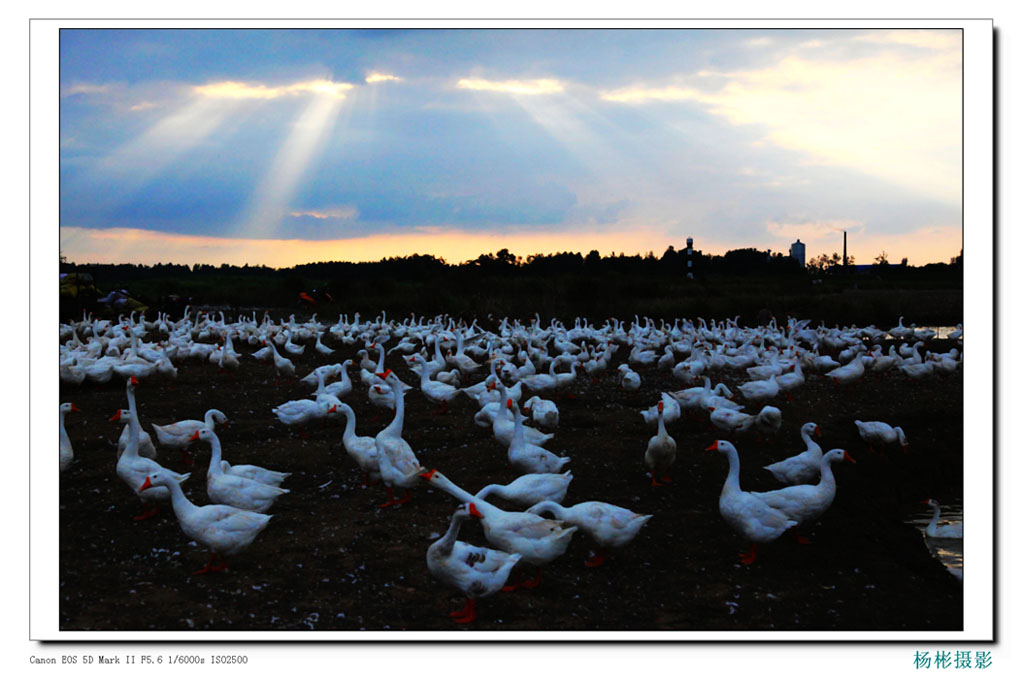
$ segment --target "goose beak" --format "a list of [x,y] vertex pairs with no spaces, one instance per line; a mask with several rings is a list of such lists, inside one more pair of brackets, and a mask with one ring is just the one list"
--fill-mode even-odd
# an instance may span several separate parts
[[820,431],[819,426],[815,426],[814,432],[815,436],[819,437],[821,436],[821,432]]
[[196,430],[193,434],[189,439],[189,441],[194,441],[199,440],[199,430]]
[[81,412],[81,411],[76,405],[72,403],[71,406],[71,411],[74,412]]
[[143,484],[139,489],[139,493],[146,490],[152,487],[152,485],[151,480],[149,476],[147,476]]
[[418,476],[427,480],[428,481],[432,479],[437,470],[433,469],[428,472],[424,472],[419,474]]
[[716,440],[709,446],[704,450],[709,451],[713,451],[718,450],[718,447],[719,441]]
[[856,463],[855,459],[852,458],[847,451],[843,451],[843,460],[849,462]]
[[470,503],[469,508],[470,517],[471,516],[482,519],[483,515],[479,512],[474,503]]
[[337,409],[337,408],[336,404],[335,404],[331,406],[327,412],[330,413],[335,413]]
[[392,372],[389,368],[383,373],[377,373],[377,376],[381,378],[386,380],[388,377]]
[[122,412],[118,411],[108,418],[109,423],[110,422],[116,422],[120,420],[121,416],[121,413]]
[[132,385],[137,385],[139,382],[136,376],[132,375],[134,376],[131,376],[130,381]]

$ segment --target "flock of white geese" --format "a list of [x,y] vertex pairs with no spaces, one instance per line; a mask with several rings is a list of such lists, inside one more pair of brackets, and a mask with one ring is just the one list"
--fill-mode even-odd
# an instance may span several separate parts
[[[765,468],[785,487],[763,492],[744,491],[739,485],[738,435],[747,432],[770,437],[781,429],[782,410],[760,402],[797,395],[808,372],[823,374],[840,388],[869,374],[898,371],[915,380],[954,373],[963,361],[958,347],[939,355],[924,348],[935,331],[900,325],[893,328],[811,326],[810,321],[794,321],[785,326],[740,327],[735,320],[657,322],[636,317],[630,324],[614,319],[597,326],[578,318],[571,327],[557,321],[501,319],[492,331],[446,317],[360,320],[343,315],[332,326],[318,321],[272,320],[268,314],[227,321],[224,314],[190,313],[180,319],[120,317],[116,322],[92,317],[60,326],[60,380],[72,384],[125,380],[127,406],[109,419],[126,421],[118,444],[116,473],[142,501],[141,521],[169,502],[184,534],[210,550],[209,562],[197,574],[226,569],[226,559],[248,547],[268,524],[273,503],[285,493],[288,473],[225,460],[216,430],[228,420],[223,411],[213,408],[198,419],[152,426],[157,442],[141,427],[134,391],[149,378],[174,378],[182,361],[207,361],[228,372],[271,361],[278,379],[297,378],[291,357],[317,351],[323,364],[300,380],[315,389],[311,398],[287,401],[272,409],[272,415],[304,436],[304,426],[327,417],[346,418],[342,444],[369,482],[383,482],[389,496],[383,507],[403,505],[416,485],[430,484],[460,501],[446,532],[427,549],[427,565],[434,577],[466,594],[466,607],[450,615],[460,624],[476,619],[476,601],[497,591],[539,585],[541,568],[563,554],[576,531],[588,535],[599,548],[585,565],[600,566],[608,555],[627,546],[652,517],[597,500],[562,506],[572,479],[571,456],[559,456],[544,447],[559,425],[558,399],[579,379],[615,379],[618,389],[635,391],[643,384],[638,368],[669,371],[685,388],[665,393],[640,415],[656,430],[642,455],[654,488],[669,483],[677,446],[664,425],[704,413],[722,436],[706,449],[727,456],[728,468],[718,507],[724,520],[751,544],[740,561],[753,564],[758,547],[819,518],[834,501],[836,487],[832,464],[855,461],[844,449],[821,450],[819,427],[810,421],[800,429],[805,449]],[[420,379],[418,389],[442,413],[454,398],[471,399],[476,405],[475,424],[490,431],[507,451],[509,464],[523,475],[507,485],[491,484],[472,494],[436,469],[423,468],[403,434],[406,392],[416,387],[404,383],[384,363],[395,353]],[[190,477],[157,463],[158,449],[177,449],[184,456],[199,442],[211,448],[206,491],[212,504],[197,507],[181,488]],[[393,420],[374,436],[359,436],[349,400],[361,394],[377,407],[393,411]],[[881,455],[892,446],[908,447],[907,435],[900,426],[855,420],[861,438]],[[65,416],[79,409],[72,403],[60,405],[60,471],[74,464],[72,442],[65,427]],[[479,519],[490,548],[458,541],[460,527],[468,519]],[[733,386],[745,402],[737,403],[733,389],[710,378],[723,369],[745,372],[749,380]],[[331,354],[345,350],[355,358],[332,364]],[[947,336],[962,347],[962,325]],[[523,564],[532,566],[532,578],[522,580]],[[240,344],[256,348],[250,355],[237,351]],[[882,340],[897,339],[883,353]],[[933,534],[956,532],[945,525]]]

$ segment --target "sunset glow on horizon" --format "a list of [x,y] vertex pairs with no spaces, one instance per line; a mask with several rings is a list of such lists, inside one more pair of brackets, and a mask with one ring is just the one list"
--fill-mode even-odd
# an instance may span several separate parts
[[691,237],[707,255],[748,247],[784,253],[797,238],[806,244],[806,257],[841,252],[843,230],[857,263],[870,263],[883,251],[890,262],[947,262],[962,250],[961,34],[956,30],[643,30],[287,31],[65,30],[61,34],[60,246],[62,255],[74,262],[258,264],[280,267],[315,261],[372,261],[419,252],[457,263],[506,248],[520,256],[563,251],[660,255]]

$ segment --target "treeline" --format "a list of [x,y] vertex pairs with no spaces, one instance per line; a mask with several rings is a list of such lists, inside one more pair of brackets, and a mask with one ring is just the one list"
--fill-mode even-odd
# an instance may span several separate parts
[[733,250],[719,256],[693,251],[693,280],[689,280],[686,251],[669,248],[659,256],[566,252],[519,257],[505,249],[457,265],[429,255],[387,258],[373,263],[317,262],[285,268],[205,264],[109,265],[61,263],[61,271],[90,274],[100,291],[126,289],[132,297],[152,308],[180,308],[180,300],[197,305],[219,305],[240,308],[300,308],[375,314],[384,308],[394,315],[450,313],[462,317],[542,316],[603,318],[648,315],[652,317],[753,317],[762,309],[782,310],[807,317],[844,322],[886,322],[906,313],[921,322],[960,322],[962,317],[962,262],[921,267],[901,266],[803,268],[787,255],[749,248]]

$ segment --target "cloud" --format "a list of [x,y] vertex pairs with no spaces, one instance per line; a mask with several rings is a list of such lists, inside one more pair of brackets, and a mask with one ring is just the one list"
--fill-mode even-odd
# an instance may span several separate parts
[[372,72],[365,79],[365,83],[371,84],[381,82],[393,81],[398,82],[402,81],[402,78],[394,75]]
[[351,84],[320,79],[299,82],[277,87],[269,87],[261,83],[249,83],[234,81],[223,81],[194,87],[193,92],[199,96],[217,99],[245,99],[268,100],[291,95],[313,94],[341,99],[346,96],[346,92],[355,86]]
[[128,109],[131,111],[139,111],[148,110],[154,108],[158,106],[157,104],[149,101],[143,101],[133,105]]
[[318,220],[349,220],[357,218],[359,214],[357,209],[353,206],[344,206],[344,207],[325,210],[291,211],[288,215],[295,218],[309,217]]
[[[696,74],[659,87],[637,85],[603,93],[600,98],[611,102],[641,104],[657,101],[676,101],[703,105],[708,112],[737,126],[760,128],[769,142],[783,148],[803,152],[808,163],[852,168],[952,206],[961,201],[961,56],[958,46],[941,33],[937,37],[889,32],[855,38],[872,37],[880,45],[866,56],[839,58],[823,52],[792,53],[761,69]],[[911,41],[933,47],[931,53],[909,55],[883,46]]]
[[863,221],[852,219],[832,219],[795,222],[781,222],[768,220],[766,224],[767,231],[772,235],[790,238],[800,238],[806,240],[826,238],[845,231],[852,232],[862,232]]
[[516,80],[495,81],[478,78],[462,78],[457,83],[457,88],[463,89],[500,92],[521,95],[534,95],[558,93],[564,90],[563,84],[555,79]]
[[855,37],[855,40],[874,43],[904,45],[939,51],[957,50],[961,49],[961,30],[899,30],[872,32]]
[[705,96],[699,90],[692,88],[682,88],[671,86],[654,88],[639,86],[600,93],[601,100],[625,103],[641,103],[653,100],[654,101],[700,100]]
[[79,83],[67,88],[62,92],[62,96],[101,94],[110,91],[110,86],[85,83]]

